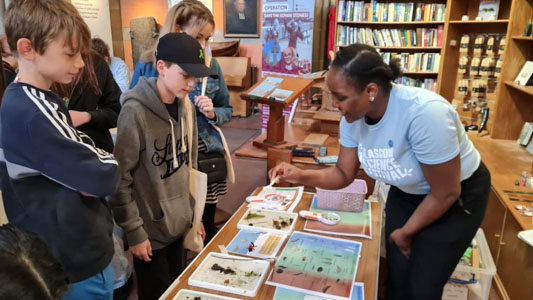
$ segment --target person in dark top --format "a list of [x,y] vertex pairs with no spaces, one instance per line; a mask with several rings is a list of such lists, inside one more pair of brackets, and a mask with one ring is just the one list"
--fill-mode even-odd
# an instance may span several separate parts
[[67,102],[67,106],[74,125],[77,129],[88,135],[94,142],[96,146],[109,152],[113,152],[113,141],[109,129],[116,127],[118,116],[121,107],[119,101],[121,91],[104,59],[94,51],[90,51],[88,54],[84,54],[83,58],[86,65],[82,72],[73,83],[66,85],[54,84],[52,88],[57,93]]
[[0,38],[2,50],[1,52],[2,58],[2,62],[4,73],[6,84],[6,86],[13,82],[17,75],[16,69],[18,68],[18,62],[16,58],[12,54],[8,42],[7,44],[7,39],[5,35],[1,35]]
[[442,299],[443,289],[465,251],[471,243],[484,217],[491,186],[490,174],[466,132],[457,112],[448,101],[441,96],[425,89],[395,84],[392,82],[402,74],[398,59],[385,63],[376,49],[371,46],[357,43],[343,48],[337,52],[328,72],[326,83],[333,103],[342,113],[339,129],[340,150],[337,164],[329,168],[317,170],[303,170],[287,163],[281,163],[268,172],[270,177],[296,184],[332,190],[340,189],[352,183],[360,167],[372,178],[391,185],[386,202],[385,213],[386,255],[388,270],[386,285],[386,300]]

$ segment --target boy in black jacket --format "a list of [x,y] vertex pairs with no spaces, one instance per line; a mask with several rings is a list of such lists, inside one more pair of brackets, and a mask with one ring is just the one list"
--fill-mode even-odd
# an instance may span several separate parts
[[69,293],[62,299],[112,299],[113,270],[110,263],[114,252],[112,237],[113,224],[110,211],[103,197],[115,193],[119,180],[117,162],[112,155],[95,147],[90,138],[74,128],[64,101],[49,90],[53,82],[67,84],[73,80],[84,64],[80,53],[90,46],[90,31],[74,7],[69,2],[60,0],[27,0],[11,2],[4,18],[9,45],[19,60],[19,81],[10,85],[5,92],[0,110],[0,179],[6,213],[10,222],[35,233],[44,241],[65,269],[71,283]]

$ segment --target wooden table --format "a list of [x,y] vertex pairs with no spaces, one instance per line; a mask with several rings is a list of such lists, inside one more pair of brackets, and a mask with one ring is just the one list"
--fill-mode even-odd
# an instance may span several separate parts
[[[382,209],[381,203],[371,202],[372,218],[372,239],[341,237],[346,239],[358,241],[362,243],[362,250],[355,281],[364,283],[364,287],[365,299],[377,299],[378,277],[380,250]],[[160,299],[171,299],[176,295],[179,290],[184,288],[243,299],[253,299],[251,298],[202,288],[193,287],[188,285],[188,279],[206,256],[210,252],[220,252],[218,246],[221,245],[227,246],[238,232],[237,223],[247,210],[246,203],[243,203],[239,209],[217,234],[213,239],[198,255],[162,296]],[[258,293],[254,299],[272,299],[276,288],[267,284],[263,284]],[[313,194],[305,193],[294,211],[296,212],[309,209]],[[303,231],[305,221],[299,217],[295,225],[295,230],[299,231]],[[271,268],[275,264],[272,261]]]
[[533,203],[519,203],[512,201],[505,191],[512,191],[533,192],[532,188],[523,187],[514,185],[515,180],[520,181],[522,171],[530,171],[533,164],[533,155],[526,152],[525,148],[518,145],[515,140],[509,140],[493,139],[488,136],[477,137],[477,133],[469,132],[469,137],[472,141],[479,152],[483,161],[491,173],[491,184],[493,189],[508,208],[512,215],[524,230],[533,229],[533,225],[532,218],[523,216],[519,214],[518,210],[514,209],[514,206],[519,204],[533,206]]
[[479,152],[483,161],[491,173],[491,188],[485,217],[481,226],[484,231],[486,239],[497,269],[497,273],[494,277],[495,290],[499,293],[499,298],[503,300],[512,299],[533,299],[533,286],[530,281],[533,276],[533,248],[516,237],[519,231],[533,229],[532,218],[523,216],[515,209],[516,205],[533,206],[533,203],[518,201],[513,201],[506,191],[533,192],[533,189],[514,185],[515,180],[520,180],[522,171],[529,171],[533,163],[533,155],[527,153],[524,148],[516,144],[516,140],[507,140],[493,139],[487,136],[478,138],[476,133],[469,132],[469,137]]
[[[270,113],[267,128],[266,138],[262,139],[258,138],[254,140],[254,146],[265,148],[272,147],[279,147],[285,145],[284,135],[285,119],[283,115],[283,109],[287,107],[298,98],[313,84],[313,80],[309,79],[294,78],[290,77],[268,76],[253,86],[245,92],[241,94],[241,99],[248,101],[253,101],[270,106]],[[294,91],[288,98],[283,101],[278,101],[268,98],[273,93],[271,92],[264,97],[255,97],[248,94],[261,84],[270,77],[277,78],[284,78],[277,88],[286,90]]]

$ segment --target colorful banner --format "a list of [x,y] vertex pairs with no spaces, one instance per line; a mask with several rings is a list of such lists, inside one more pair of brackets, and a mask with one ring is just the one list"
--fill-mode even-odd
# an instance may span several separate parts
[[[262,77],[272,74],[276,74],[286,76],[295,76],[310,73],[312,69],[313,24],[314,20],[314,7],[315,1],[303,0],[263,0],[262,19],[262,30],[261,35],[263,40],[262,63]],[[262,131],[266,130],[269,113],[269,106],[262,104]],[[294,108],[291,106],[283,110],[283,116],[294,115]]]
[[314,1],[304,0],[263,0],[262,34],[261,35],[263,40],[262,65],[263,76],[267,73],[274,73],[286,75],[299,75],[311,72],[313,33],[314,7]]

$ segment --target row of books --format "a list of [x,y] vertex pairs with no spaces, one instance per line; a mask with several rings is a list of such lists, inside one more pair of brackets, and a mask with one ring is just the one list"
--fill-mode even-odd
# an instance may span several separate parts
[[374,46],[387,47],[411,47],[415,46],[422,47],[441,47],[442,43],[443,28],[442,24],[435,28],[397,29],[375,29],[349,26],[345,25],[338,25],[337,36],[338,45],[347,45],[355,43],[362,43]]
[[445,4],[433,3],[415,3],[411,2],[403,3],[379,3],[374,0],[366,3],[363,1],[339,0],[338,15],[337,21],[366,22],[399,22],[422,21],[444,21],[445,13]]
[[430,90],[434,92],[437,92],[437,80],[428,78],[423,80],[416,79],[404,76],[399,78],[395,81],[396,83],[405,85],[410,86],[419,87]]
[[439,68],[440,58],[440,53],[398,53],[382,52],[381,54],[385,63],[389,63],[391,59],[398,58],[403,72],[438,72]]

